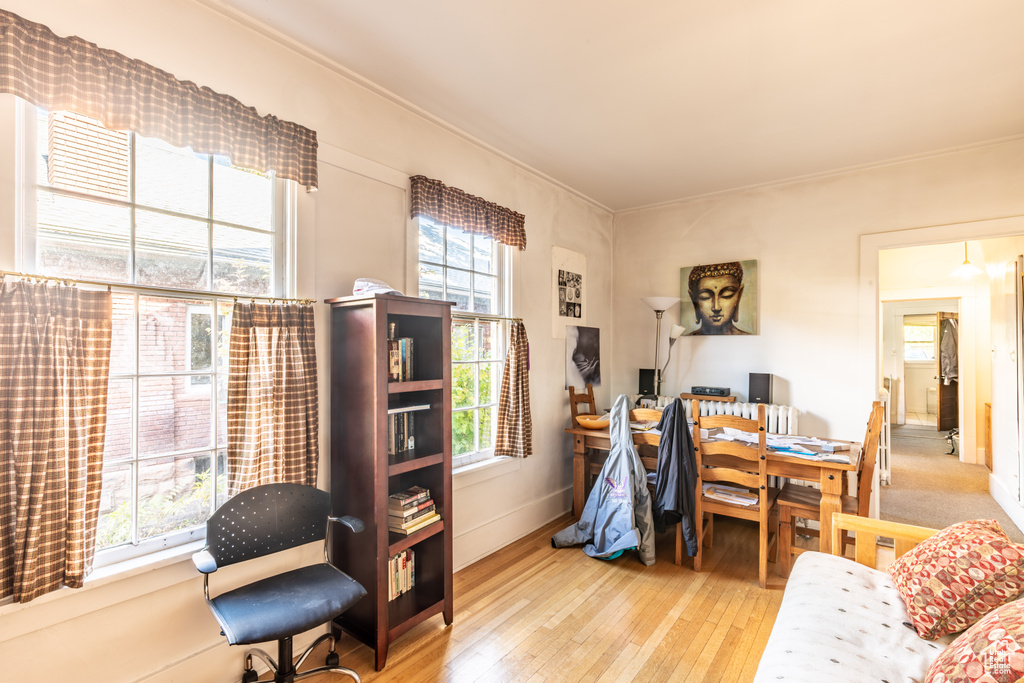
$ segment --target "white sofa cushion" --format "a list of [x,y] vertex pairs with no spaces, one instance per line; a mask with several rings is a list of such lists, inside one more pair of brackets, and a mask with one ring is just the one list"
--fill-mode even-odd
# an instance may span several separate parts
[[841,682],[860,683],[873,682],[902,683],[923,681],[930,665],[956,636],[949,635],[934,641],[922,640],[907,623],[910,618],[889,574],[866,567],[848,559],[818,552],[807,552],[799,556],[791,572],[780,609],[754,679],[756,683],[774,681]]

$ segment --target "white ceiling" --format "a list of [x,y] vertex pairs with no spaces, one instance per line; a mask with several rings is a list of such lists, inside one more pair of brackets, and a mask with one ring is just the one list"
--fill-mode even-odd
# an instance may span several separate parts
[[219,0],[224,5],[264,23],[413,104],[615,211],[847,168],[1024,134],[1024,3],[1019,0],[709,0],[515,0]]

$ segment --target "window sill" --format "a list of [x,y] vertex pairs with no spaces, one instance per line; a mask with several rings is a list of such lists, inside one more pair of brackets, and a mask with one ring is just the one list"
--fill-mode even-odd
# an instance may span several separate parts
[[467,465],[454,469],[452,473],[453,481],[453,490],[457,490],[517,471],[521,468],[521,459],[504,456],[498,456]]
[[[193,554],[204,547],[206,541],[196,541],[185,544],[108,565],[95,569],[86,577],[83,587],[79,589],[61,588],[39,597],[27,603],[18,603],[8,602],[0,605],[0,618],[28,608],[42,606],[60,599],[84,594],[101,587],[126,579],[176,564],[188,562]],[[199,574],[190,574],[185,578],[193,578]]]

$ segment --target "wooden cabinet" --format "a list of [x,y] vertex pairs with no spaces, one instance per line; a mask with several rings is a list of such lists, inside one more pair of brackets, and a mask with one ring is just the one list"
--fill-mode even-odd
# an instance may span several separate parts
[[[350,514],[365,521],[364,532],[336,534],[331,544],[331,561],[363,585],[369,594],[333,622],[335,632],[345,631],[375,649],[377,670],[384,668],[390,643],[410,628],[439,613],[449,625],[453,618],[452,584],[451,477],[451,303],[381,294],[366,297],[349,297],[326,300],[331,307],[331,488],[334,514]],[[388,497],[414,486],[428,488],[441,520],[407,536],[388,530]],[[388,324],[395,324],[395,336],[412,339],[412,376],[404,381],[389,381]],[[389,601],[388,559],[410,548],[415,556],[415,585],[407,592]],[[412,405],[416,406],[412,448],[389,453],[388,414]]]

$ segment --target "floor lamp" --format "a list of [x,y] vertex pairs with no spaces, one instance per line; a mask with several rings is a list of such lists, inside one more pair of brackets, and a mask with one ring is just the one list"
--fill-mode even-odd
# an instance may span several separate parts
[[664,312],[679,302],[681,298],[675,297],[643,297],[642,301],[650,307],[656,313],[657,323],[655,345],[655,396],[661,395],[662,369],[660,366],[660,342],[662,317]]

